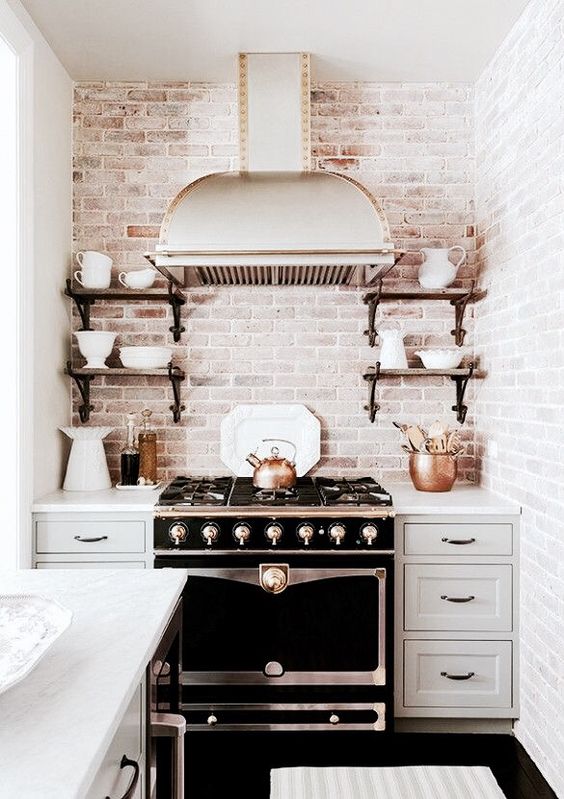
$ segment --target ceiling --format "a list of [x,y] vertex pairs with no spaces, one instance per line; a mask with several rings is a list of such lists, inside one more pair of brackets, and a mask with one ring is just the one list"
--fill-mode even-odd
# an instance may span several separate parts
[[238,51],[310,51],[315,80],[410,81],[475,81],[529,0],[336,0],[47,0],[21,0],[74,80],[176,80],[222,82],[235,79],[235,57]]

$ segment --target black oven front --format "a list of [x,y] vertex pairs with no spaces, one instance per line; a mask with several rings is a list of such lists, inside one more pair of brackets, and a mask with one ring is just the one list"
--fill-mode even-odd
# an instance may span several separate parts
[[393,556],[390,551],[322,552],[274,551],[225,553],[167,550],[156,551],[155,568],[182,567],[190,574],[184,592],[182,707],[190,730],[389,730],[386,708],[391,708],[392,684],[392,636]]

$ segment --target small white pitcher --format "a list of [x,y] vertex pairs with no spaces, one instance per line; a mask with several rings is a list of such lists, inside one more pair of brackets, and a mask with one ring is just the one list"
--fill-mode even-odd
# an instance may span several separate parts
[[403,340],[403,336],[400,330],[394,329],[379,329],[378,334],[382,342],[379,357],[380,365],[382,369],[406,369],[408,366],[406,354]]
[[[449,248],[422,248],[421,251],[424,256],[424,260],[419,270],[418,277],[419,282],[422,287],[428,289],[441,289],[450,286],[456,277],[458,269],[465,261],[467,256],[466,252],[463,247],[457,245]],[[449,259],[449,254],[455,251],[460,251],[461,255],[457,263],[453,264]]]

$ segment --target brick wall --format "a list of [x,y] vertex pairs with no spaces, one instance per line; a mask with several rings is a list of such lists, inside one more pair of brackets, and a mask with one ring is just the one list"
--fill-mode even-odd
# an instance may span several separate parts
[[[477,315],[476,342],[489,376],[480,387],[477,406],[479,452],[485,484],[523,504],[521,559],[521,656],[522,714],[516,732],[559,796],[564,796],[564,455],[564,230],[564,110],[562,96],[564,68],[564,0],[533,0],[476,85],[476,135],[477,199],[481,279],[489,292]],[[495,458],[489,439],[498,447]]]
[[[93,413],[90,424],[118,427],[108,442],[112,472],[117,478],[117,453],[123,439],[124,413],[151,407],[159,431],[163,475],[225,471],[218,456],[220,419],[238,402],[303,402],[321,419],[323,440],[320,466],[325,472],[376,473],[386,482],[406,479],[406,465],[393,419],[429,422],[440,416],[453,422],[454,384],[442,378],[387,381],[381,389],[382,410],[372,426],[363,410],[368,389],[360,374],[377,358],[365,341],[366,309],[362,302],[363,291],[354,288],[297,290],[291,288],[211,289],[190,293],[184,317],[187,331],[174,356],[189,375],[182,393],[187,407],[181,425],[174,425],[168,411],[171,390],[156,378],[98,379],[92,386]],[[160,83],[78,83],[75,90],[74,175],[75,250],[93,248],[110,253],[117,269],[143,265],[142,251],[152,248],[167,204],[185,184],[206,173],[237,168],[236,91],[231,85]],[[463,278],[474,274],[474,181],[472,88],[457,84],[372,84],[332,83],[315,86],[312,92],[312,145],[316,168],[347,172],[360,180],[381,199],[398,246],[408,249],[461,244],[469,249],[469,264],[459,275]],[[170,344],[168,308],[140,303],[93,306],[94,327],[119,332],[117,344]],[[398,323],[405,332],[409,355],[420,346],[452,345],[453,309],[444,303],[384,305],[380,314],[386,324]],[[468,392],[470,411],[465,428],[470,455],[462,463],[461,477],[473,478],[472,386]],[[414,279],[418,257],[411,255],[395,275]],[[467,322],[471,354],[472,308]]]

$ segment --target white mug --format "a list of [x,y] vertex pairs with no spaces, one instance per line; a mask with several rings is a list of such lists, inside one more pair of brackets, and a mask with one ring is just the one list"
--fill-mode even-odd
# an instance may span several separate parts
[[82,269],[75,272],[74,275],[75,280],[82,286],[86,288],[97,288],[101,289],[109,287],[111,282],[111,271],[113,262],[110,257],[102,253],[95,251],[82,251],[77,253],[76,259]]
[[119,282],[126,288],[137,289],[149,288],[153,285],[156,275],[155,269],[150,268],[146,268],[144,269],[139,269],[126,272],[121,272],[118,277]]

